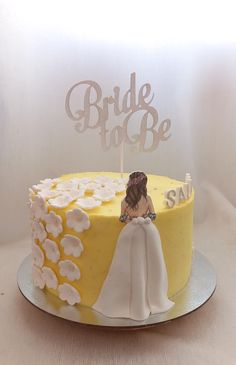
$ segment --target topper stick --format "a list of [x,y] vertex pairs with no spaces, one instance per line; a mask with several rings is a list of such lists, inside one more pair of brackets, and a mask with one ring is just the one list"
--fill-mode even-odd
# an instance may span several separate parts
[[124,166],[124,144],[123,139],[120,145],[120,170],[121,178],[123,178]]

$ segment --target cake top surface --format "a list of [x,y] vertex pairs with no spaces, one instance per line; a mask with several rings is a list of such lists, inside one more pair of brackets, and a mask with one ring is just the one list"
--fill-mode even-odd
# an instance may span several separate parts
[[[80,208],[87,211],[90,216],[94,215],[107,216],[119,216],[120,212],[121,202],[125,196],[126,186],[129,174],[124,172],[122,179],[120,173],[110,172],[84,172],[82,173],[74,173],[64,175],[57,179],[48,179],[42,180],[40,184],[33,186],[32,194],[40,196],[47,200],[49,207],[55,211],[65,211]],[[183,185],[183,182],[164,176],[160,176],[148,174],[147,190],[152,199],[155,210],[158,214],[164,214],[169,211],[164,202],[164,193],[170,189],[175,189]],[[193,199],[193,193],[190,198],[173,207],[172,210],[178,209],[190,203]]]

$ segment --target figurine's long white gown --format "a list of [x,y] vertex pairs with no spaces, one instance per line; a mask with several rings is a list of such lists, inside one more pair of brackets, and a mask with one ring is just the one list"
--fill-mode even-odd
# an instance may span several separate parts
[[109,317],[113,317],[130,318],[136,320],[145,320],[150,314],[161,313],[170,309],[175,304],[167,298],[168,283],[167,274],[162,249],[160,236],[158,230],[149,218],[138,217],[131,220],[122,230],[119,236],[111,265],[107,276],[104,282],[98,298],[96,302],[93,306],[94,309]]

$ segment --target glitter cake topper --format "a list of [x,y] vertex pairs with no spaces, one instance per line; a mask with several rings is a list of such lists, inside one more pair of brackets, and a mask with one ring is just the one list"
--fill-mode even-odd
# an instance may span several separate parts
[[[170,119],[166,119],[161,122],[158,119],[158,111],[151,104],[154,98],[154,93],[151,92],[151,85],[148,83],[142,84],[137,93],[136,86],[136,73],[132,73],[130,77],[130,87],[126,92],[123,97],[120,94],[120,87],[116,85],[113,89],[113,95],[104,97],[100,85],[94,81],[90,80],[85,80],[77,83],[70,88],[66,96],[65,105],[66,112],[69,118],[76,122],[75,128],[77,132],[82,133],[89,129],[98,129],[101,137],[101,145],[103,149],[108,150],[112,147],[118,147],[125,143],[131,145],[137,146],[140,152],[152,152],[158,148],[160,141],[165,141],[171,137],[170,131],[171,123]],[[85,90],[83,98],[83,105],[82,109],[74,110],[73,102],[77,94],[82,90]],[[109,130],[112,108],[115,116],[125,116],[119,125],[114,126]],[[137,124],[139,129],[138,133],[132,134],[131,130],[133,122]]]

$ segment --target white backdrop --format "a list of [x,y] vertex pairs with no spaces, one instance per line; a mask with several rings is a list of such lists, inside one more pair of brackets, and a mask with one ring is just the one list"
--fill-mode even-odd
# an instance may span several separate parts
[[[140,154],[125,147],[125,172],[143,168],[147,173],[163,174],[182,180],[186,172],[191,172],[196,190],[195,220],[202,221],[207,215],[213,198],[215,211],[223,208],[235,214],[236,198],[235,190],[236,174],[235,170],[236,134],[236,47],[228,21],[223,24],[229,32],[222,38],[223,25],[219,28],[219,22],[214,23],[216,27],[207,27],[209,18],[199,19],[201,12],[191,12],[187,21],[183,12],[181,18],[175,17],[175,8],[170,14],[167,6],[163,14],[152,12],[152,8],[143,9],[131,18],[131,6],[127,14],[121,9],[109,9],[101,2],[104,7],[99,15],[96,7],[91,13],[83,14],[77,2],[67,2],[68,8],[57,6],[53,1],[40,8],[29,2],[2,2],[0,32],[0,197],[1,204],[0,217],[1,242],[10,241],[29,234],[27,206],[28,187],[45,177],[55,177],[68,172],[100,170],[119,171],[119,150],[113,148],[109,153],[102,151],[97,130],[80,135],[75,131],[73,122],[66,115],[64,106],[66,93],[74,83],[90,78],[100,84],[105,95],[109,95],[115,85],[119,85],[124,93],[128,89],[130,73],[136,71],[138,87],[147,82],[151,83],[155,96],[153,104],[159,111],[160,121],[170,117],[172,137],[152,153]],[[169,16],[163,19],[162,14]]]

